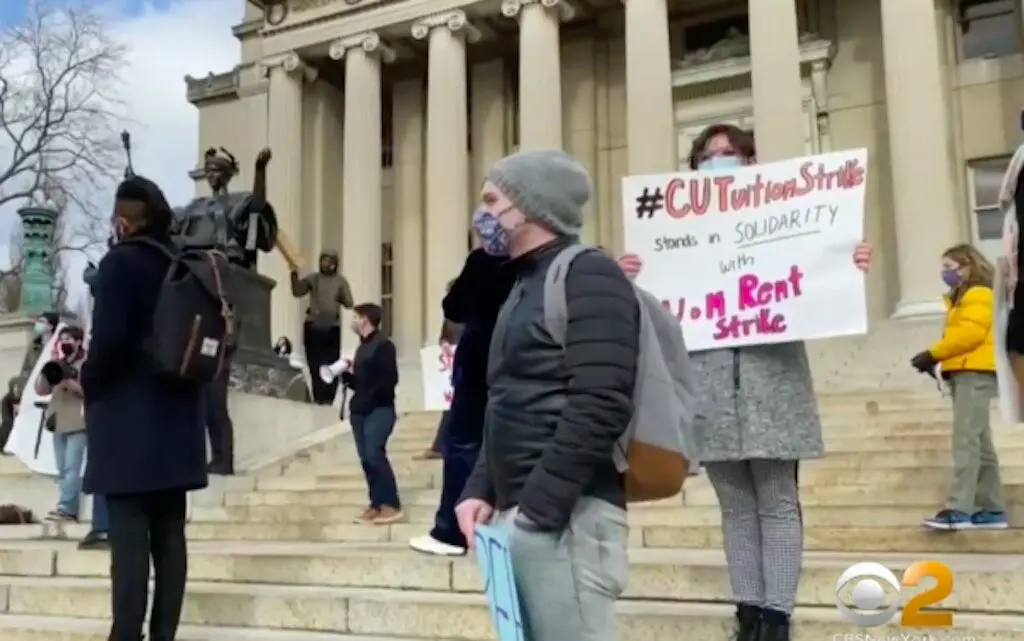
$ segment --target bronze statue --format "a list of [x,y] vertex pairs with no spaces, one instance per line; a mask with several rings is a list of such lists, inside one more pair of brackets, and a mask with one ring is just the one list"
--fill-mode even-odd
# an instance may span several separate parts
[[183,248],[200,250],[217,249],[225,252],[232,263],[250,269],[255,269],[258,252],[271,252],[278,244],[278,227],[276,214],[266,198],[266,169],[271,159],[271,149],[260,150],[255,162],[255,175],[251,192],[233,192],[229,190],[231,180],[239,173],[237,159],[224,148],[217,150],[211,148],[206,151],[203,172],[212,192],[211,196],[197,198],[184,207],[175,209],[175,221],[171,231]]

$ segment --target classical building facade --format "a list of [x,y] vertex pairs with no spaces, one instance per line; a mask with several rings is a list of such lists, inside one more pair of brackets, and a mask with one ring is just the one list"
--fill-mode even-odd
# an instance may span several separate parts
[[[223,145],[244,161],[239,183],[251,181],[251,159],[263,145],[273,149],[268,190],[286,232],[310,259],[323,247],[337,248],[358,300],[385,302],[392,335],[406,356],[436,338],[445,283],[456,275],[466,253],[469,217],[487,167],[515,148],[564,147],[587,165],[596,187],[584,231],[586,241],[621,247],[620,177],[627,174],[669,171],[683,165],[692,137],[709,123],[730,122],[756,129],[760,160],[772,160],[824,150],[867,147],[871,164],[865,237],[877,246],[877,264],[869,278],[869,309],[873,319],[935,313],[941,288],[937,256],[950,244],[969,239],[990,250],[1001,226],[993,192],[1020,134],[1023,101],[1022,0],[625,0],[290,0],[279,2],[247,0],[244,21],[232,29],[241,46],[241,62],[235,69],[186,80],[188,99],[200,109],[200,149]],[[274,332],[299,337],[300,306],[281,285],[275,295]],[[260,270],[287,284],[287,268],[278,255],[264,258]]]

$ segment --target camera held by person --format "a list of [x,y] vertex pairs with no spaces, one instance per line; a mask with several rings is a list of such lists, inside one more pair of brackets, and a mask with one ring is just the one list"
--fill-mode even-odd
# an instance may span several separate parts
[[57,344],[58,357],[44,364],[41,373],[42,377],[51,388],[55,387],[65,380],[78,380],[79,374],[78,364],[81,360],[84,335],[80,327],[69,327],[62,331]]

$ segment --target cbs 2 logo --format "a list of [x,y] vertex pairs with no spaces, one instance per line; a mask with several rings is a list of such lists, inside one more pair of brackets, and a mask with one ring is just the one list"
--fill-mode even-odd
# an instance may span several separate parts
[[[905,570],[901,580],[885,566],[874,562],[856,563],[842,572],[836,584],[837,609],[843,621],[865,627],[873,627],[883,625],[891,621],[900,607],[902,599],[897,599],[886,607],[885,589],[881,583],[886,583],[898,592],[907,587],[919,587],[923,578],[935,578],[936,584],[909,599],[903,607],[899,625],[906,627],[933,628],[950,628],[953,623],[953,612],[945,610],[922,611],[922,608],[939,603],[953,593],[954,579],[951,569],[943,563],[935,561],[915,562]],[[854,608],[847,606],[839,598],[841,589],[848,584],[853,584],[849,594]],[[875,612],[865,612],[861,610],[872,610]]]

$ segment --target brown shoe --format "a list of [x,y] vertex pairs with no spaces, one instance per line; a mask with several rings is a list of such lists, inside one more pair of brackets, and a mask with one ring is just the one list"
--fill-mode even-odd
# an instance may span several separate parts
[[403,521],[405,517],[402,511],[390,506],[382,506],[378,511],[376,515],[370,522],[376,525],[384,525],[396,523]]
[[379,516],[380,510],[372,507],[368,507],[363,513],[354,519],[354,523],[369,523],[373,522]]
[[437,460],[443,458],[442,454],[440,452],[430,449],[428,449],[423,452],[414,456],[413,460],[423,461],[426,460]]

